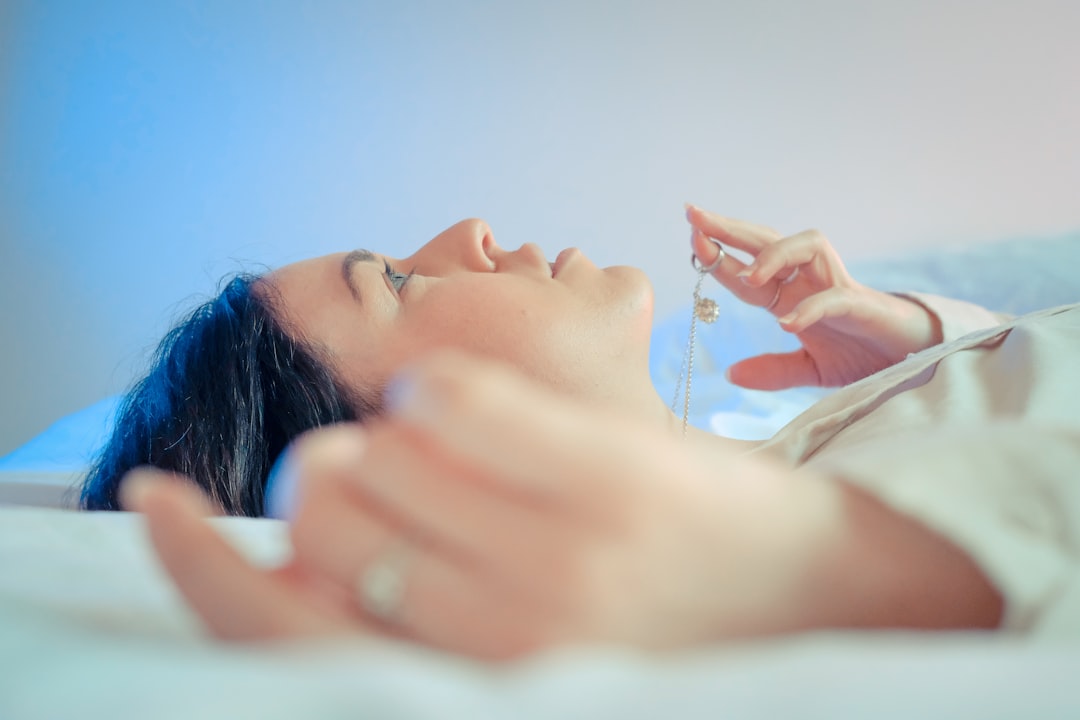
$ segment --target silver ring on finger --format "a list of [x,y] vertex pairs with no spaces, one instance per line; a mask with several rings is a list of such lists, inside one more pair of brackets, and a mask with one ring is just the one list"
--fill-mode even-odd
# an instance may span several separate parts
[[398,540],[389,545],[363,569],[357,578],[355,586],[356,595],[363,609],[382,622],[392,625],[400,624],[404,596],[407,584],[407,574],[412,554],[404,541]]
[[726,254],[720,242],[711,237],[705,236],[707,240],[716,246],[717,250],[717,255],[713,262],[707,267],[702,266],[701,262],[696,255],[696,253],[692,253],[691,258],[691,263],[694,270],[700,273],[708,273],[718,268],[725,258]]
[[772,311],[777,305],[780,299],[782,290],[787,281],[781,281],[777,283],[776,290],[774,295],[768,304],[763,307],[767,311]]

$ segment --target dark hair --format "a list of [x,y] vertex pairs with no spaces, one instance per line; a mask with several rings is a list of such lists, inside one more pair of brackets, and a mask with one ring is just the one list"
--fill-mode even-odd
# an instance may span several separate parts
[[272,287],[252,275],[240,275],[228,281],[218,296],[200,306],[167,334],[158,347],[149,373],[128,392],[118,412],[112,436],[99,455],[84,482],[81,495],[81,507],[91,510],[119,510],[118,489],[123,474],[137,466],[147,464],[186,475],[194,481],[228,514],[262,516],[266,481],[273,463],[293,438],[312,428],[342,421],[358,420],[379,411],[377,391],[366,397],[348,389],[334,377],[329,351],[287,334],[279,320],[280,302]]

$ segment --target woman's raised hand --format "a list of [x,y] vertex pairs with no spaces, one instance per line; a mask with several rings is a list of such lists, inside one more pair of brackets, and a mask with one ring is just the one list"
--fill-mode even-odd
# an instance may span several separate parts
[[799,336],[803,348],[789,353],[765,354],[742,360],[728,369],[731,382],[747,388],[774,390],[797,386],[844,386],[892,365],[910,354],[941,342],[941,331],[936,319],[925,308],[909,300],[869,288],[853,279],[824,235],[814,229],[786,237],[767,227],[725,217],[688,205],[687,217],[692,227],[692,250],[704,266],[712,265],[719,250],[709,238],[749,254],[749,265],[728,254],[711,275],[742,301],[765,308],[779,319],[782,328]]

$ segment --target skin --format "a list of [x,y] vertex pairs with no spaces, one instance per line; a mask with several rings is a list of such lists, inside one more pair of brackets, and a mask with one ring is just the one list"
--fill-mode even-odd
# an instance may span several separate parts
[[[599,268],[575,248],[567,250],[555,271],[538,246],[527,244],[512,252],[499,247],[487,223],[472,218],[453,225],[406,258],[398,259],[380,255],[352,265],[351,284],[342,277],[343,253],[314,258],[281,268],[267,276],[287,307],[286,327],[332,350],[339,378],[356,388],[384,387],[405,364],[438,348],[452,347],[510,364],[529,377],[560,393],[627,412],[665,429],[674,419],[649,380],[648,349],[653,299],[651,284],[639,269],[627,267]],[[399,293],[385,274],[384,261],[409,278]]]
[[[216,636],[245,640],[375,631],[484,659],[507,659],[566,644],[611,643],[654,650],[692,647],[731,639],[830,627],[989,628],[1001,622],[1002,599],[971,559],[943,538],[836,478],[810,474],[716,440],[684,443],[647,393],[638,393],[640,367],[633,348],[637,317],[606,306],[608,279],[589,269],[589,282],[567,293],[541,276],[487,277],[491,270],[446,270],[425,257],[407,259],[448,288],[429,306],[445,313],[452,299],[494,324],[471,336],[466,322],[452,335],[433,320],[390,311],[388,342],[408,329],[398,359],[410,358],[403,370],[373,363],[363,377],[386,370],[395,378],[386,416],[363,427],[343,426],[313,432],[294,445],[283,481],[296,489],[290,529],[295,557],[273,570],[256,569],[201,520],[208,507],[185,481],[142,470],[123,485],[124,504],[147,515],[152,541],[181,592]],[[743,301],[766,306],[781,288],[774,314],[803,341],[800,352],[746,359],[731,369],[737,383],[755,387],[849,383],[940,340],[940,328],[919,305],[855,284],[819,232],[783,237],[766,228],[688,208],[695,254],[708,266],[716,250],[705,235],[750,253],[750,267],[729,257],[713,275]],[[275,275],[297,327],[326,342],[340,321],[342,340],[361,318],[321,310],[316,291],[332,282],[329,270],[303,281],[304,268]],[[355,579],[393,547],[407,548],[407,581],[397,617],[388,622],[368,615],[353,596]],[[554,344],[549,354],[519,352],[492,339],[524,341],[521,325],[495,317],[508,309],[536,312],[528,327],[565,327],[568,341],[586,328],[600,333],[612,317],[626,320],[609,348]],[[624,372],[631,388],[607,387],[604,372]],[[584,377],[570,378],[559,364],[577,356]],[[500,284],[484,304],[472,304],[488,282]],[[582,312],[585,317],[544,316],[548,307]],[[475,345],[448,351],[445,346],[469,337]],[[309,303],[297,302],[297,286],[309,290]],[[367,356],[342,347],[349,361]],[[626,365],[611,369],[612,352]]]
[[779,301],[770,311],[784,329],[798,337],[803,347],[788,354],[767,354],[743,360],[728,369],[733,383],[748,388],[775,390],[798,386],[844,386],[892,365],[911,354],[942,342],[940,323],[921,306],[906,299],[865,286],[852,278],[822,232],[810,229],[785,238],[772,228],[717,215],[688,205],[687,217],[692,226],[692,248],[703,264],[709,266],[716,257],[716,247],[707,237],[748,253],[753,260],[750,266],[729,255],[712,274],[714,278],[741,300],[754,305],[767,306],[780,290]]
[[[682,424],[653,387],[647,364],[653,300],[649,279],[638,269],[622,266],[600,269],[576,249],[568,249],[556,272],[536,245],[526,244],[514,252],[501,249],[486,222],[472,218],[453,225],[405,259],[377,255],[352,267],[350,284],[341,274],[344,252],[306,260],[278,269],[267,278],[284,300],[287,327],[333,351],[338,376],[357,389],[381,388],[408,362],[440,348],[453,348],[508,363],[548,388],[588,403],[598,403],[681,436]],[[713,277],[745,303],[767,305],[783,279],[799,268],[796,278],[782,287],[781,301],[772,310],[786,329],[797,334],[804,348],[793,353],[752,357],[730,368],[733,383],[751,388],[778,389],[800,385],[844,386],[894,363],[908,354],[940,342],[940,329],[922,306],[856,283],[822,234],[812,230],[786,238],[768,227],[722,217],[692,206],[687,209],[694,253],[709,266],[718,252],[706,235],[755,257],[752,269],[730,255],[714,270]],[[744,447],[748,444],[724,439],[690,428],[690,442],[703,447]],[[385,275],[384,262],[411,276],[399,294]]]

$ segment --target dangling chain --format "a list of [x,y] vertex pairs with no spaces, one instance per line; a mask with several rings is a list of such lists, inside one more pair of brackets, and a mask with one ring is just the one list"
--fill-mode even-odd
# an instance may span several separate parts
[[701,288],[705,277],[723,261],[725,253],[720,244],[711,238],[707,238],[717,246],[718,254],[714,262],[707,267],[700,264],[695,254],[691,256],[692,265],[698,274],[693,293],[694,305],[690,320],[688,339],[671,405],[672,412],[676,412],[680,391],[683,387],[685,378],[685,390],[683,394],[682,421],[682,438],[686,437],[690,407],[691,389],[696,338],[696,324],[699,319],[707,324],[711,324],[719,318],[719,307],[715,301],[701,296]]

